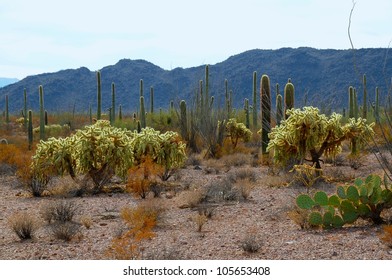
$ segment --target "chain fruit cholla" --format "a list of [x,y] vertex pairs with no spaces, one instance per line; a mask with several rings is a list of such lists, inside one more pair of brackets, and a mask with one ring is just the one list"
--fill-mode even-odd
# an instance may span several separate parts
[[373,124],[368,125],[365,119],[359,118],[356,120],[353,118],[349,119],[347,124],[342,125],[341,122],[342,115],[334,113],[329,117],[319,113],[319,109],[312,107],[304,107],[302,110],[298,109],[291,109],[287,111],[289,117],[278,126],[273,128],[269,135],[270,139],[267,150],[273,150],[276,162],[284,163],[291,158],[296,157],[302,162],[307,156],[311,157],[310,161],[314,164],[317,169],[321,169],[320,160],[322,155],[330,156],[334,157],[341,152],[341,146],[343,141],[357,136],[357,141],[364,141],[374,133],[372,128]]
[[[35,179],[42,181],[47,181],[47,178],[53,175],[60,175],[69,174],[73,179],[77,180],[76,176],[84,173],[86,177],[92,179],[96,192],[100,191],[101,189],[109,180],[115,174],[121,177],[125,178],[128,170],[137,160],[140,155],[140,150],[146,153],[166,168],[168,173],[172,168],[182,164],[185,159],[185,145],[179,141],[174,144],[177,134],[175,132],[162,134],[152,129],[144,129],[140,135],[138,133],[110,126],[109,121],[104,120],[100,120],[93,125],[85,127],[83,130],[79,130],[72,136],[62,139],[51,138],[46,141],[42,141],[38,144],[36,153],[33,157],[32,169]],[[154,143],[154,149],[145,149],[150,143]],[[181,148],[175,150],[174,146]]]

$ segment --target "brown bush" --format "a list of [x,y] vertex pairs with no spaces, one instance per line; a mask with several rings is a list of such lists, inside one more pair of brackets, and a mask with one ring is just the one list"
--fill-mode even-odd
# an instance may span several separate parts
[[38,224],[38,220],[30,214],[26,212],[20,212],[22,213],[17,213],[11,216],[8,221],[11,228],[21,240],[31,239],[33,236],[34,232],[38,229],[39,225]]

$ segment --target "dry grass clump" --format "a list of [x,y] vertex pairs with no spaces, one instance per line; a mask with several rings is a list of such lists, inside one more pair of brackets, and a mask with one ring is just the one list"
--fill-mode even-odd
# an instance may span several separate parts
[[239,195],[238,191],[234,186],[234,185],[233,181],[226,177],[222,179],[213,181],[208,184],[205,188],[206,188],[206,196],[205,200],[208,202],[235,201],[239,199]]
[[206,193],[204,189],[199,188],[195,188],[181,193],[179,198],[181,202],[180,208],[193,208],[197,206],[204,201],[206,197]]
[[234,153],[236,154],[227,155],[221,158],[220,160],[223,162],[224,162],[225,167],[229,168],[232,167],[239,167],[247,165],[250,165],[252,161],[252,156],[248,154],[240,153]]
[[81,237],[81,233],[80,224],[72,221],[61,222],[57,221],[57,222],[51,224],[49,228],[52,235],[57,239],[65,241],[71,241],[73,238],[78,236],[79,238]]
[[247,180],[240,180],[235,183],[237,189],[238,187],[239,192],[244,200],[248,200],[252,191],[255,187],[255,184]]
[[383,231],[380,235],[380,240],[390,248],[392,248],[392,225],[386,225],[383,227]]
[[199,214],[196,214],[193,218],[194,223],[195,221],[197,231],[200,232],[202,231],[202,228],[207,221],[208,220],[206,216],[203,214],[197,213]]
[[22,212],[20,213],[16,213],[9,217],[8,222],[11,228],[16,234],[19,238],[21,240],[25,240],[33,238],[34,232],[39,228],[39,224],[37,219],[33,216],[30,214],[26,212]]
[[251,229],[245,236],[243,240],[241,242],[241,247],[245,252],[250,253],[254,253],[258,251],[262,246],[262,242],[258,236],[256,231],[255,229]]
[[288,211],[287,214],[290,219],[302,229],[309,229],[312,227],[309,223],[308,218],[309,214],[309,210],[302,209],[298,207],[294,207],[294,208]]
[[46,221],[50,224],[52,221],[55,222],[70,222],[78,211],[78,206],[74,203],[70,201],[66,200],[62,200],[58,201],[54,201],[47,204],[41,209],[41,215],[45,221]]
[[92,218],[91,217],[91,216],[84,215],[80,217],[80,222],[86,229],[90,229],[93,224],[94,223]]

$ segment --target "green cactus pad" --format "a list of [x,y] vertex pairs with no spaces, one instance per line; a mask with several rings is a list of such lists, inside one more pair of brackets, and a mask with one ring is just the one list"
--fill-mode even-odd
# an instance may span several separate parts
[[359,194],[362,199],[362,197],[366,197],[368,196],[368,192],[366,187],[363,185],[362,185],[358,187]]
[[346,193],[346,192],[343,186],[339,186],[337,189],[337,195],[340,197],[338,198],[345,199],[347,198]]
[[333,214],[330,212],[326,212],[325,214],[324,212],[323,221],[324,226],[328,226],[327,227],[331,226],[333,218]]
[[345,224],[343,220],[340,216],[336,215],[335,215],[332,220],[332,226],[338,228],[336,227],[341,227]]
[[314,199],[315,203],[319,205],[324,206],[328,204],[328,197],[326,193],[321,191],[317,192],[314,196]]
[[357,208],[358,214],[361,216],[365,216],[369,215],[369,214],[371,211],[369,207],[368,206],[364,204],[360,204]]
[[354,182],[355,186],[359,187],[363,185],[363,180],[359,178],[357,178],[357,180],[356,178]]
[[347,199],[348,199],[352,201],[358,201],[359,199],[359,194],[357,188],[354,186],[349,186],[346,191],[347,195]]
[[358,213],[352,202],[348,201],[349,200],[344,200],[343,202],[342,200],[341,207],[342,217],[345,223],[353,223],[358,217]]
[[335,207],[339,207],[340,205],[340,200],[338,196],[336,195],[331,195],[333,196],[329,197],[328,202],[328,204]]
[[309,216],[309,223],[314,226],[319,226],[323,224],[323,218],[319,212],[312,212]]
[[381,197],[383,201],[383,202],[387,202],[391,200],[392,200],[392,192],[390,190],[386,189],[384,189],[384,191],[383,189],[381,193]]
[[307,195],[306,194],[302,194],[297,197],[296,202],[299,208],[304,209],[311,209],[314,205],[315,207],[315,202]]

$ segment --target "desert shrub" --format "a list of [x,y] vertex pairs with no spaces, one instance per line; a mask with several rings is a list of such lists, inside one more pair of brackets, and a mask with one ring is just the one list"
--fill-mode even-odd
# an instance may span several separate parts
[[308,218],[310,213],[310,211],[305,209],[302,209],[298,207],[292,207],[294,208],[287,212],[288,217],[296,224],[302,229],[310,229],[312,226],[309,222]]
[[12,215],[9,219],[8,221],[11,228],[16,234],[19,238],[21,240],[31,239],[32,238],[34,233],[38,228],[38,223],[37,219],[30,214],[26,212],[20,212],[22,213],[17,213]]
[[250,253],[254,253],[258,251],[261,248],[262,244],[262,243],[257,235],[255,230],[250,230],[245,236],[241,242],[241,247],[245,252]]
[[238,200],[239,196],[238,192],[239,191],[234,188],[234,184],[231,180],[227,178],[223,178],[222,180],[213,181],[206,186],[206,195],[205,200],[209,202],[231,201]]
[[159,180],[158,174],[161,174],[163,170],[163,167],[157,164],[152,161],[151,157],[147,156],[136,166],[130,168],[128,172],[128,181],[126,187],[127,191],[139,196],[143,199],[145,199],[149,192],[153,189],[155,190],[154,196],[159,196],[158,183],[158,178]]
[[312,187],[321,177],[321,169],[316,168],[312,166],[305,164],[301,164],[303,165],[294,165],[293,169],[289,171],[294,173],[294,181],[299,183],[308,188]]
[[196,214],[193,218],[194,223],[195,221],[197,231],[200,232],[202,231],[202,228],[207,221],[207,217],[203,214],[197,213],[199,214]]
[[252,191],[255,187],[255,185],[247,180],[238,180],[236,184],[236,188],[238,189],[241,196],[244,200],[248,200]]
[[256,172],[253,170],[249,168],[241,168],[237,170],[236,170],[233,175],[233,180],[236,181],[246,180],[250,182],[256,182]]
[[240,167],[245,165],[249,165],[251,162],[252,158],[249,154],[239,153],[236,153],[228,155],[222,157],[221,159],[226,167]]
[[70,241],[75,237],[81,233],[80,224],[70,221],[62,222],[58,221],[53,223],[52,223],[49,228],[52,235],[57,239],[59,239],[65,241]]
[[80,218],[80,224],[82,224],[86,229],[90,229],[93,224],[94,223],[92,218],[90,217],[92,216],[90,216],[85,215]]
[[382,233],[380,235],[380,240],[390,248],[392,248],[392,225],[385,225],[384,224]]
[[197,189],[191,189],[185,192],[182,192],[181,195],[181,199],[183,202],[181,206],[181,208],[193,208],[197,206],[204,201],[206,197],[206,193],[204,189],[199,188]]
[[55,222],[59,222],[63,223],[72,221],[73,217],[74,217],[78,210],[78,206],[74,203],[70,201],[66,200],[61,200],[59,201],[54,201],[47,204],[41,210],[41,214],[44,220],[48,222],[48,223]]

